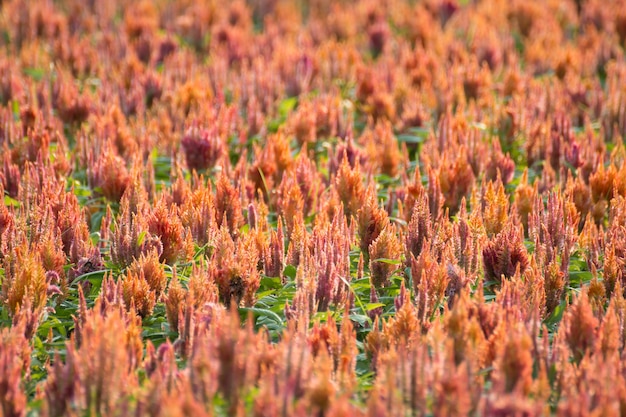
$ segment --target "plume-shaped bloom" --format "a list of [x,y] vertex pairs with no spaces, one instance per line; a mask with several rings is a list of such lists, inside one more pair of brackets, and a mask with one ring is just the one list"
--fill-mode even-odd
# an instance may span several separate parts
[[284,217],[288,233],[291,233],[294,227],[294,223],[298,221],[303,221],[304,215],[304,206],[305,202],[303,197],[301,188],[297,184],[297,179],[293,173],[289,173],[283,176],[278,192],[279,194],[277,204],[279,213]]
[[313,280],[310,284],[316,285],[314,306],[316,302],[320,311],[325,311],[333,301],[336,305],[344,303],[347,290],[346,285],[350,278],[349,269],[349,252],[354,230],[347,227],[345,216],[338,211],[330,222],[321,223],[314,229],[312,238],[313,252],[306,273],[313,275],[306,278]]
[[460,149],[456,156],[448,155],[444,155],[438,173],[438,178],[442,192],[445,198],[444,205],[454,214],[459,208],[462,198],[468,195],[474,182],[474,177],[472,169],[467,160],[466,149]]
[[518,226],[511,222],[508,222],[503,230],[487,243],[483,249],[483,259],[485,278],[490,281],[501,282],[502,277],[511,278],[515,273],[518,268],[521,273],[523,273],[529,262],[526,249],[523,244],[523,235]]
[[150,285],[146,279],[142,269],[138,274],[134,272],[130,271],[123,277],[121,286],[124,303],[129,309],[133,308],[142,317],[147,317],[151,315],[156,302],[155,292],[151,290]]
[[369,252],[370,266],[372,285],[378,288],[384,287],[390,284],[390,278],[393,273],[398,267],[402,252],[402,246],[397,236],[397,231],[395,225],[387,225],[369,247]]
[[244,222],[240,198],[236,190],[225,175],[220,175],[217,180],[216,185],[215,203],[216,215],[216,219],[218,227],[227,226],[233,236],[237,236],[240,227]]
[[[99,314],[100,306],[96,305],[95,309],[83,312],[86,316],[79,321],[81,339],[80,346],[76,346],[73,340],[67,344],[67,355],[64,364],[55,365],[51,376],[44,388],[45,398],[45,408],[51,413],[55,410],[59,413],[70,409],[86,411],[93,410],[98,413],[118,413],[124,408],[124,399],[137,385],[137,380],[134,374],[142,358],[141,325],[137,320],[126,316],[118,309],[112,309],[104,315]],[[74,376],[69,380],[60,380],[66,376]]]
[[586,353],[591,352],[596,344],[597,334],[599,324],[597,319],[594,315],[586,292],[583,292],[575,301],[570,308],[564,318],[564,325],[563,330],[565,338],[571,352],[576,360],[580,361]]
[[41,312],[46,303],[48,290],[48,284],[46,278],[46,271],[43,266],[39,253],[29,249],[27,245],[23,245],[15,249],[14,255],[4,258],[4,277],[2,281],[2,300],[11,315],[16,315],[19,311],[21,306],[26,304],[27,299],[34,312]]
[[181,141],[181,147],[184,152],[188,168],[191,170],[202,171],[215,166],[225,154],[225,145],[215,125],[209,129],[204,129],[197,126],[191,126],[185,133]]
[[94,190],[114,202],[119,202],[130,182],[130,177],[126,166],[126,162],[109,147],[96,158],[90,162],[87,174],[88,174],[89,183]]
[[365,191],[362,180],[362,177],[360,169],[360,164],[357,162],[354,168],[350,166],[347,157],[344,157],[335,178],[335,189],[344,207],[344,212],[349,219],[352,215],[356,215],[361,205],[361,195],[363,195]]
[[433,406],[433,411],[439,415],[467,415],[471,409],[471,393],[469,387],[470,380],[465,366],[450,363],[446,365],[451,367],[451,371],[446,373],[439,378],[435,387],[435,403]]
[[143,254],[129,265],[128,269],[128,273],[139,277],[142,274],[151,291],[154,292],[155,300],[159,300],[160,295],[164,292],[167,282],[167,277],[164,269],[164,265],[159,261],[159,256],[157,251],[153,249],[146,254]]
[[497,179],[496,183],[490,181],[484,191],[483,202],[483,222],[487,236],[491,238],[502,230],[508,219],[509,206],[508,199],[505,192],[503,183]]
[[175,332],[179,332],[179,319],[185,306],[185,302],[187,295],[187,291],[182,286],[176,274],[174,274],[169,284],[168,289],[164,297],[166,312],[166,314],[171,331]]
[[285,264],[285,247],[282,221],[280,218],[279,220],[276,233],[272,230],[270,238],[270,243],[264,256],[264,270],[266,276],[273,277],[282,277],[283,271]]
[[150,214],[147,214],[147,231],[154,237],[159,239],[162,249],[160,252],[160,260],[172,265],[176,260],[186,260],[191,254],[192,248],[191,235],[188,229],[186,231],[183,227],[178,208],[173,206],[168,208],[164,200],[160,199],[156,204]]
[[364,205],[357,211],[357,230],[360,241],[360,247],[361,251],[364,255],[366,260],[369,259],[369,246],[377,239],[381,232],[389,223],[387,212],[379,206],[374,189],[370,186],[366,193]]
[[30,362],[30,347],[28,341],[24,336],[24,323],[20,323],[10,328],[3,328],[0,333],[0,410],[4,416],[20,416],[26,414],[28,401],[26,393],[22,385],[22,373],[29,370]]
[[369,155],[369,159],[381,173],[394,178],[399,172],[401,165],[401,155],[397,140],[394,135],[390,122],[378,122],[372,130],[364,132],[360,139],[365,145]]
[[194,242],[199,246],[204,246],[211,242],[217,228],[215,204],[214,203],[214,196],[211,192],[211,187],[199,187],[186,197],[180,209],[180,218],[183,228],[189,231]]
[[255,298],[255,293],[260,283],[260,275],[257,267],[260,257],[257,247],[252,235],[247,234],[235,243],[226,227],[221,227],[216,238],[215,249],[210,262],[210,268],[218,287],[221,301],[227,305],[233,304],[238,305],[243,302],[247,305],[252,305]]
[[[189,280],[188,288],[189,298],[188,297],[189,302],[193,302],[194,308],[200,310],[208,303],[217,303],[219,300],[219,295],[218,288],[211,275],[204,264],[199,266],[194,264]],[[172,296],[176,297],[179,296],[173,293]],[[176,302],[173,298],[170,302]],[[175,288],[174,292],[177,291]]]
[[503,345],[496,361],[496,374],[494,378],[497,389],[505,393],[516,393],[522,396],[526,396],[530,393],[532,386],[533,361],[532,354],[532,340],[530,336],[524,328],[515,328],[509,330]]
[[411,255],[416,258],[420,256],[425,244],[432,238],[432,222],[429,205],[428,196],[423,188],[414,203],[405,240],[405,254],[407,262],[411,259]]
[[418,316],[423,326],[428,327],[431,318],[442,301],[449,283],[449,278],[444,265],[437,262],[436,258],[432,252],[431,246],[428,241],[417,258],[411,255],[410,269]]

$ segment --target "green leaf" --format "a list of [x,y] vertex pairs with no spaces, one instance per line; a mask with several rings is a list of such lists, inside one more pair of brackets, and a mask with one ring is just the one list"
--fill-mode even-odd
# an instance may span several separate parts
[[13,100],[11,106],[11,107],[15,121],[19,120],[20,112],[20,105],[18,101],[17,100]]
[[365,306],[368,312],[376,309],[380,307],[384,307],[386,305],[382,303],[367,303]]
[[560,322],[562,318],[564,312],[567,305],[567,301],[566,300],[562,300],[561,302],[555,309],[549,317],[545,320],[545,324],[549,326],[554,326]]
[[146,236],[146,231],[142,231],[139,235],[136,244],[136,246],[139,247],[144,243]]
[[591,281],[593,278],[591,271],[570,271],[569,273],[569,277],[570,283],[582,284]]
[[45,74],[45,70],[41,68],[25,68],[23,71],[24,75],[28,76],[34,80],[35,81],[41,81],[43,78]]
[[371,261],[374,262],[379,262],[387,264],[396,265],[398,265],[402,263],[402,261],[400,260],[384,258],[378,258]]
[[294,280],[296,276],[297,270],[298,269],[294,266],[292,265],[287,265],[284,269],[283,271],[283,275],[286,277],[291,278],[289,279]]
[[5,195],[4,198],[4,204],[7,206],[14,207],[18,207],[20,206],[20,202],[7,195]]
[[271,277],[263,276],[260,281],[260,290],[278,289],[282,287],[282,285],[280,277]]
[[370,324],[371,320],[368,315],[358,314],[350,314],[349,316],[350,320],[359,324],[359,325],[364,327]]
[[73,283],[77,283],[81,281],[88,280],[93,283],[93,281],[102,281],[102,280],[104,276],[107,272],[110,272],[110,270],[101,270],[99,271],[93,271],[76,277]]
[[298,97],[291,97],[285,99],[280,102],[278,107],[278,111],[281,116],[286,117],[296,106],[298,101]]
[[238,312],[243,313],[252,312],[255,316],[260,317],[264,317],[268,319],[278,325],[282,327],[283,325],[283,321],[280,316],[279,316],[274,312],[268,309],[259,308],[255,307],[241,307]]

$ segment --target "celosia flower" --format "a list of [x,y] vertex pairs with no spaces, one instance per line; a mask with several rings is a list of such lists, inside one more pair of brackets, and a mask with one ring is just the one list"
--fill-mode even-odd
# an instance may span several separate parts
[[612,300],[602,321],[598,336],[599,342],[598,342],[600,353],[607,359],[618,353],[622,345],[621,335],[623,332],[619,327],[619,319],[616,313],[617,309],[615,301]]
[[188,192],[181,192],[178,197],[179,201],[184,200],[180,209],[180,218],[183,226],[191,235],[192,240],[199,246],[204,246],[211,242],[214,234],[217,229],[215,204],[214,203],[214,196],[211,192],[211,186],[207,187],[201,186],[192,193]]
[[466,361],[474,366],[478,366],[484,360],[483,356],[485,353],[485,337],[477,317],[470,316],[471,308],[468,292],[464,290],[445,319],[447,333],[446,338],[451,341],[448,354],[452,356],[456,365]]
[[204,264],[199,265],[194,265],[190,276],[188,285],[189,297],[188,301],[193,303],[194,308],[200,310],[208,303],[217,303],[219,300],[218,288],[211,275]]
[[390,34],[390,30],[388,24],[384,21],[380,21],[372,24],[368,29],[367,34],[368,32],[370,50],[373,56],[377,57],[384,49],[389,40]]
[[178,208],[174,206],[168,208],[164,200],[160,199],[156,204],[151,213],[146,215],[146,220],[148,231],[151,235],[159,239],[162,247],[159,259],[171,265],[178,260],[184,260],[189,257],[193,247],[189,239],[190,235],[189,230],[184,230],[179,214]]
[[313,412],[318,412],[323,416],[331,404],[335,394],[336,388],[331,377],[332,373],[332,362],[328,355],[325,351],[318,359],[316,362],[318,369],[315,369],[311,383],[312,385],[308,392],[309,401]]
[[[7,250],[7,239],[9,238],[11,230],[14,228],[15,222],[15,217],[13,211],[9,209],[7,205],[3,204],[0,207],[0,260],[4,257]],[[0,185],[0,194],[3,194],[4,191],[1,182]]]
[[155,248],[146,254],[141,254],[140,257],[131,263],[127,269],[127,273],[137,276],[143,275],[143,276],[149,287],[150,291],[154,292],[155,300],[159,300],[160,296],[163,292],[167,283],[167,277],[165,273],[164,266],[159,260],[159,255]]
[[93,105],[90,99],[87,95],[79,93],[73,82],[61,79],[56,81],[53,86],[52,98],[54,106],[58,113],[59,117],[63,122],[73,124],[79,124],[85,121],[93,110]]
[[41,311],[46,304],[48,289],[48,283],[46,277],[46,271],[43,266],[39,253],[29,249],[27,245],[23,245],[16,248],[14,253],[9,256],[5,256],[4,265],[4,276],[2,283],[1,299],[11,315],[17,314],[20,308],[28,299],[33,311]]
[[111,237],[111,259],[117,264],[124,267],[129,265],[143,254],[156,249],[160,256],[163,250],[163,245],[158,237],[152,235],[148,230],[147,220],[144,213],[139,214],[131,212],[129,199],[123,199],[121,205],[120,212],[115,225],[115,229]]
[[503,230],[487,243],[483,250],[483,258],[485,277],[488,281],[494,281],[500,284],[502,277],[511,278],[519,267],[520,273],[523,273],[529,263],[526,249],[523,244],[523,235],[519,227],[512,222],[507,222]]
[[105,266],[99,248],[94,248],[92,253],[88,257],[84,257],[80,258],[76,264],[72,269],[70,274],[70,279],[75,278],[88,273],[104,270]]
[[[452,214],[458,211],[461,200],[468,195],[473,184],[474,178],[472,169],[467,160],[466,150],[460,149],[455,158],[452,161],[450,156],[444,154],[439,168],[438,177],[441,191],[445,198],[444,203],[445,207],[449,208]],[[432,198],[431,203],[435,200]]]
[[10,328],[3,328],[0,332],[0,409],[5,416],[18,416],[25,415],[27,411],[27,405],[28,399],[22,383],[22,374],[29,369],[31,348],[27,340],[24,336],[24,323],[20,322]]
[[312,256],[307,255],[309,263],[304,263],[306,278],[313,281],[304,284],[315,286],[315,298],[313,304],[317,303],[318,311],[326,311],[332,301],[337,305],[345,303],[346,289],[346,282],[350,279],[349,268],[349,253],[351,240],[354,230],[348,228],[345,218],[341,212],[336,212],[331,222],[318,223],[314,229],[312,238],[313,252]]
[[294,228],[289,237],[289,244],[285,264],[295,266],[293,267],[298,267],[306,249],[309,244],[309,236],[306,230],[305,224],[303,219],[296,219],[299,220],[294,223]]
[[528,228],[528,222],[529,216],[532,211],[534,202],[538,192],[537,188],[528,184],[528,169],[525,169],[518,185],[515,191],[515,207],[522,223],[526,231]]
[[[59,236],[53,234],[53,228],[49,227],[39,239],[35,247],[35,248],[39,253],[42,265],[46,271],[53,271],[60,277],[65,277],[65,272],[64,267],[66,263],[66,255],[63,253],[61,240]],[[44,220],[42,222],[44,226],[50,222]]]
[[587,291],[591,306],[594,313],[597,317],[601,317],[604,313],[607,302],[606,289],[602,282],[598,280],[596,271],[592,271],[593,278],[590,283]]
[[187,165],[190,170],[202,171],[214,167],[225,154],[225,144],[220,135],[215,125],[209,129],[202,129],[197,126],[191,126],[185,133],[181,141],[182,148],[185,154]]
[[145,277],[143,271],[137,274],[129,270],[121,281],[122,288],[122,292],[124,303],[128,309],[134,309],[140,316],[144,318],[151,315],[156,302],[155,292],[151,290],[150,286]]
[[532,354],[532,341],[526,330],[522,328],[509,329],[509,330],[496,362],[496,374],[494,378],[496,382],[496,389],[508,393],[516,392],[523,396],[529,395],[532,386],[533,361]]
[[147,72],[144,76],[142,80],[142,84],[144,89],[145,103],[148,108],[152,107],[155,101],[161,98],[163,92],[163,88],[161,79],[156,73],[152,72]]
[[[15,199],[19,196],[21,174],[20,170],[18,166],[10,162],[10,158],[5,157],[0,175],[0,179],[2,184],[3,190],[9,196]],[[3,153],[7,155],[8,151]]]
[[[382,306],[380,306],[375,308],[368,311],[368,315],[372,321],[374,321],[383,314],[383,310]],[[375,304],[379,302],[378,294],[377,293],[376,289],[373,285],[371,286],[370,287],[370,304]]]
[[339,171],[344,159],[347,159],[348,165],[354,169],[358,163],[361,166],[366,166],[367,162],[367,156],[364,151],[363,151],[355,145],[353,136],[351,130],[350,130],[346,137],[345,141],[338,143],[333,154],[332,159],[329,154],[329,166],[328,170],[330,175],[336,176]]
[[268,247],[264,256],[264,272],[266,276],[273,277],[282,277],[283,271],[285,264],[285,244],[282,223],[282,219],[279,218],[277,232],[271,231],[270,242],[269,247]]
[[347,218],[356,215],[361,205],[361,197],[364,193],[364,187],[363,185],[359,162],[357,161],[355,166],[353,169],[350,165],[347,157],[344,157],[342,161],[334,181],[335,189],[343,205],[345,214]]
[[303,212],[303,216],[307,216],[316,211],[318,201],[324,187],[322,180],[314,161],[308,158],[306,152],[301,152],[296,159],[295,164],[295,175],[304,203]]
[[609,296],[613,293],[617,282],[622,282],[624,279],[624,271],[626,268],[626,260],[620,259],[616,256],[614,245],[607,245],[605,251],[603,274],[603,281],[606,291]]
[[258,269],[258,264],[260,256],[255,238],[252,234],[243,235],[235,244],[226,227],[221,227],[216,237],[215,248],[209,266],[210,272],[214,278],[219,290],[220,300],[227,305],[233,304],[238,305],[242,302],[246,305],[253,305],[256,291],[260,284],[260,275]]
[[392,274],[397,268],[397,262],[399,262],[402,252],[402,245],[398,239],[395,225],[389,225],[384,228],[376,239],[372,243],[369,248],[370,269],[371,273],[372,285],[379,289],[390,284],[389,280]]
[[101,194],[110,200],[116,202],[120,200],[130,182],[130,177],[124,160],[113,151],[110,146],[95,159],[90,161],[89,167],[87,170],[88,181],[90,185],[96,192]]
[[398,173],[401,166],[401,154],[398,145],[397,140],[394,135],[391,124],[388,122],[378,122],[374,129],[365,132],[360,139],[366,146],[368,150],[369,159],[376,168],[382,173],[391,177],[395,177]]
[[185,306],[185,301],[187,297],[187,291],[183,288],[175,273],[169,284],[167,292],[164,298],[166,310],[166,314],[171,332],[179,332],[179,318]]
[[366,104],[366,109],[375,121],[395,121],[396,110],[392,95],[383,91],[377,91],[371,96],[370,96]]
[[411,275],[415,297],[415,303],[417,307],[417,314],[423,326],[427,326],[430,319],[444,297],[446,289],[449,285],[450,281],[448,274],[444,265],[437,262],[437,260],[433,255],[430,242],[426,242],[417,259],[413,254],[410,254],[410,265]]
[[449,363],[445,368],[450,370],[443,375],[438,380],[434,388],[435,395],[433,409],[437,415],[465,415],[470,414],[471,404],[470,380],[465,366]]
[[243,214],[241,206],[241,201],[236,190],[231,184],[228,178],[224,175],[220,175],[217,180],[216,185],[215,203],[216,213],[216,219],[218,227],[226,226],[232,235],[235,236],[239,234],[239,228],[244,222]]
[[579,362],[586,353],[592,351],[596,343],[598,327],[599,324],[597,319],[594,315],[586,292],[584,290],[582,293],[570,307],[564,317],[563,331],[568,345],[575,359]]
[[546,314],[549,316],[560,303],[566,283],[565,275],[561,269],[559,263],[555,260],[550,263],[546,269],[544,287],[545,285],[546,301]]
[[[111,309],[105,315],[100,314],[101,307],[98,300],[94,309],[82,311],[85,315],[75,331],[81,335],[81,346],[76,346],[73,340],[67,343],[67,353],[65,364],[54,372],[47,382],[45,400],[45,409],[66,410],[70,409],[89,410],[102,414],[119,413],[124,408],[120,401],[137,388],[138,381],[134,376],[142,358],[141,323],[137,318],[127,316],[119,309]],[[73,374],[75,384],[73,386],[56,379]],[[58,392],[61,386],[66,388],[66,392]],[[60,396],[65,393],[70,396]]]
[[278,192],[277,210],[285,220],[289,235],[293,229],[295,221],[303,221],[304,213],[304,200],[302,196],[302,192],[296,181],[298,181],[293,173],[289,173],[283,176]]
[[81,257],[88,256],[88,253],[91,248],[91,243],[89,239],[89,229],[85,220],[85,214],[79,204],[78,200],[74,194],[69,192],[62,195],[61,202],[61,206],[56,216],[56,225],[60,232],[63,252],[68,256],[73,263],[77,263]]
[[313,105],[309,102],[304,102],[299,105],[297,110],[289,120],[293,132],[300,146],[316,142],[316,117],[313,111]]
[[488,237],[492,237],[501,231],[507,221],[508,217],[509,205],[508,198],[505,192],[503,184],[500,180],[497,180],[495,184],[490,181],[487,185],[486,190],[483,188],[482,210],[484,227]]
[[486,179],[493,181],[499,176],[503,184],[506,185],[512,180],[515,173],[515,163],[508,154],[504,155],[502,152],[498,141],[494,141],[494,148],[490,159],[486,167]]
[[378,205],[376,193],[373,187],[368,187],[365,197],[365,204],[357,211],[357,230],[360,240],[360,248],[366,259],[369,260],[369,246],[374,242],[381,232],[389,223],[387,212]]
[[460,212],[458,216],[458,220],[453,227],[453,247],[455,256],[459,267],[461,267],[468,276],[472,276],[479,271],[481,264],[481,248],[483,237],[482,231],[483,227],[480,217],[481,213],[474,211],[470,218],[466,211],[464,200],[462,200]]

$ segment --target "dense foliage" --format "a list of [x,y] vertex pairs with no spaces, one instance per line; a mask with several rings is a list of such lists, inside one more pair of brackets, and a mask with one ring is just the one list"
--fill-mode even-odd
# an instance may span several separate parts
[[359,0],[249,0],[59,1],[0,0],[0,211],[0,416],[127,415],[176,416],[297,416],[517,415],[614,416],[626,414],[626,98],[626,3],[622,0]]

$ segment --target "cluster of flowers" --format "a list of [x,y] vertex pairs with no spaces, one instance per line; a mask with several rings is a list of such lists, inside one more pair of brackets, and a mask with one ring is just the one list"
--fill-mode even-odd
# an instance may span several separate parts
[[[341,1],[240,0],[58,1],[4,0],[0,2],[0,186],[4,201],[0,206],[0,416],[24,416],[30,410],[46,415],[317,415],[321,416],[450,415],[622,415],[626,409],[626,174],[626,4],[625,0]],[[151,332],[156,323],[166,336],[153,343]]]

